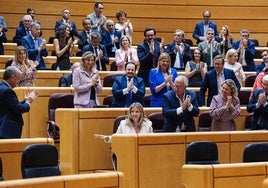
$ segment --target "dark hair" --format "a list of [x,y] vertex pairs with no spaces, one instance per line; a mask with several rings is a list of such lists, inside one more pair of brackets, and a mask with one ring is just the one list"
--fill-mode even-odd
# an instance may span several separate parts
[[90,18],[85,18],[82,20],[82,24],[84,27],[85,21],[89,20],[92,26],[92,22]]
[[121,10],[120,11],[116,13],[116,17],[118,21],[119,19],[119,18],[123,16],[124,14],[126,18],[127,17],[127,13],[125,11]]
[[94,10],[96,7],[97,9],[100,4],[102,5],[104,4],[100,2],[96,2],[94,5]]
[[95,39],[99,39],[101,42],[102,38],[99,32],[92,32],[91,35],[91,40]]
[[224,57],[223,59],[222,55],[217,55],[213,58],[213,62],[214,61],[218,59],[221,59],[222,60],[222,64],[224,64]]
[[154,35],[156,35],[156,30],[152,27],[147,27],[144,31],[144,36],[146,36],[146,32],[153,30],[154,31]]
[[30,11],[34,11],[34,12],[36,11],[32,8],[27,8],[27,13],[26,11],[27,15]]
[[127,65],[132,64],[135,66],[135,72],[137,68],[137,67],[135,63],[133,62],[126,62],[125,67],[126,70]]

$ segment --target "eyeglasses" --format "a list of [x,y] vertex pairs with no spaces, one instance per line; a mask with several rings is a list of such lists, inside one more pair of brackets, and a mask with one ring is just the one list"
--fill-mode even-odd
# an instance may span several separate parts
[[207,35],[214,35],[214,33],[207,33]]
[[110,24],[107,26],[114,26],[114,24]]
[[31,22],[33,20],[24,20],[24,22]]
[[249,37],[249,35],[240,35],[243,37]]

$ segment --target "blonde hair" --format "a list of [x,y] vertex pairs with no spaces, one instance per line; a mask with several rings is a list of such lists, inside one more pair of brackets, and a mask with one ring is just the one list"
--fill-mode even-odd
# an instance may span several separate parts
[[140,127],[145,120],[146,122],[147,117],[146,116],[142,105],[140,105],[142,104],[138,102],[134,102],[134,104],[133,102],[129,108],[127,118],[127,120],[131,122],[132,123],[133,123],[133,119],[131,115],[131,112],[132,108],[136,107],[140,112],[141,114],[141,116],[138,123],[139,123]]
[[226,58],[228,61],[230,57],[231,57],[236,53],[238,52],[234,49],[229,49],[226,54],[225,58]]
[[96,66],[96,56],[92,53],[94,52],[89,51],[85,52],[82,56],[82,61],[80,65],[84,71],[85,69],[85,60],[92,57],[94,58],[94,64],[92,68],[94,68],[95,70]]
[[161,53],[158,59],[157,68],[159,71],[160,67],[160,61],[164,59],[168,59],[169,65],[167,71],[168,72],[172,71],[170,70],[171,68],[171,59],[169,55],[170,54],[168,54],[164,52],[165,53]]
[[25,63],[27,67],[31,67],[30,62],[29,64],[28,53],[26,49],[27,48],[25,48],[22,46],[18,46],[15,51],[15,63],[18,64],[23,64],[19,58],[20,53],[23,51],[26,53],[26,58]]
[[227,79],[223,81],[221,85],[222,87],[225,83],[231,90],[231,94],[233,98],[234,97],[238,95],[237,88],[235,82],[231,79]]

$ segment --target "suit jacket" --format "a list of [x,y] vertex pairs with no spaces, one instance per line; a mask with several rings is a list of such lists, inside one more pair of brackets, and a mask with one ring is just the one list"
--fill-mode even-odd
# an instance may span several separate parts
[[[199,40],[199,37],[205,36],[204,29],[204,21],[200,21],[202,22],[198,22],[195,26],[195,28],[193,34],[192,33],[193,39],[194,37],[197,41],[197,44],[201,42],[203,42]],[[218,32],[216,23],[215,23],[211,21],[210,20],[208,24],[210,29],[211,27],[214,31],[215,40],[218,42],[220,41]]]
[[19,138],[21,137],[23,122],[22,114],[29,111],[30,109],[30,105],[24,101],[19,102],[16,94],[10,86],[4,81],[3,80],[0,84],[0,138]]
[[69,75],[65,75],[60,78],[59,83],[59,87],[71,87],[72,83],[73,78],[72,80],[73,75],[71,74],[67,74]]
[[[103,51],[103,56],[101,60],[102,71],[106,71],[107,70],[106,65],[107,64],[109,64],[109,57],[106,50],[105,46],[100,44],[98,48]],[[83,47],[82,54],[86,52],[86,51],[90,51],[95,54],[94,49],[94,48],[91,43]]]
[[[175,45],[176,47],[176,42],[171,42],[173,43],[169,43],[165,49],[165,52],[169,54],[171,59],[171,67],[174,67],[175,59],[176,61],[176,55],[178,55],[174,53]],[[184,55],[183,53],[182,58],[184,63],[184,67],[185,67],[187,62],[191,60],[192,56],[190,48],[190,45],[186,43],[183,43],[185,47],[184,50]]]
[[[106,47],[107,53],[109,57],[115,57],[115,50],[113,53],[112,48],[115,46],[112,44],[112,40],[110,36],[110,32],[109,31],[105,31],[102,35],[102,39],[101,44],[102,44]],[[116,48],[119,49],[120,47],[121,32],[120,32],[116,30],[114,30],[113,35],[114,33],[114,37],[118,36],[118,41],[119,42],[115,43]]]
[[[122,75],[124,76],[118,76],[116,77],[112,87],[113,99],[112,103],[112,107],[125,107],[126,105],[126,95],[123,94],[123,89],[127,88],[127,80],[126,75]],[[138,102],[144,105],[143,98],[145,94],[145,85],[143,79],[138,77],[134,77],[134,83],[133,81],[134,86],[139,90],[136,93],[132,92],[131,104],[135,102]]]
[[[247,44],[247,48],[245,50],[245,59],[248,69],[243,71],[255,71],[256,69],[254,60],[255,52],[255,43],[250,40],[248,40]],[[237,50],[239,48],[240,44],[240,40],[239,40],[235,42],[234,42],[232,46],[232,48],[236,49]],[[238,53],[238,57],[240,57],[240,53]]]
[[193,106],[192,112],[187,109],[183,110],[183,112],[182,113],[178,115],[177,112],[177,108],[181,106],[179,101],[174,90],[171,90],[164,94],[163,99],[162,111],[164,118],[163,131],[166,132],[176,132],[177,125],[178,126],[182,127],[181,126],[183,122],[185,126],[185,131],[189,132],[191,131],[195,131],[195,122],[193,117],[198,115],[199,114],[199,110],[197,98],[196,93],[191,91],[185,90],[185,96],[189,95],[190,97],[191,95],[191,103]]
[[[35,43],[33,39],[32,35],[28,35],[24,37],[23,37],[21,41],[23,46],[25,47],[28,52],[30,60],[35,61],[37,60],[38,53],[39,53],[40,57],[40,59],[39,64],[37,68],[40,69],[46,69],[46,65],[43,59],[43,57],[44,57],[48,56],[48,52],[46,48],[40,51],[40,52],[37,51],[39,50],[35,48]],[[37,38],[38,42],[38,46],[40,46],[42,42],[42,38],[40,37]]]
[[22,43],[21,41],[23,37],[27,35],[27,32],[25,28],[23,27],[19,27],[16,29],[16,33],[14,37],[13,38],[13,43],[17,43],[18,46],[23,44]]
[[[203,61],[206,62],[208,67],[211,67],[211,53],[210,49],[208,50],[206,50],[208,43],[206,40],[202,42],[201,41],[198,45],[198,48],[201,52],[203,55]],[[221,46],[219,42],[216,47],[217,48],[214,48],[214,44],[211,46],[213,46],[212,51],[212,60],[216,55],[220,55],[221,53]]]
[[[218,89],[217,76],[217,72],[213,69],[209,71],[205,74],[205,76],[204,81],[200,89],[199,96],[199,104],[200,106],[204,106],[205,104],[205,94],[208,88],[207,106],[210,106],[211,101],[213,96],[218,94]],[[240,90],[241,86],[234,73],[233,70],[223,68],[223,72],[225,80],[226,79],[232,79],[235,83],[238,91]]]
[[267,65],[263,62],[262,62],[257,65],[256,66],[256,75],[257,75],[261,72],[263,71],[266,66]]
[[84,46],[89,44],[90,43],[90,39],[89,41],[88,38],[87,34],[85,30],[84,30],[80,32],[79,35],[78,48],[82,50]]
[[7,42],[7,38],[6,37],[5,32],[2,32],[2,35],[0,37],[0,55],[4,55],[4,48],[3,43],[6,43]]
[[146,87],[150,86],[149,85],[149,73],[152,68],[156,68],[154,67],[153,66],[153,62],[154,60],[156,66],[157,64],[160,53],[160,44],[158,41],[154,41],[154,54],[151,54],[150,52],[150,48],[147,41],[145,39],[142,43],[137,46],[137,52],[140,64],[140,67],[137,76],[143,78]]
[[[92,13],[87,15],[87,19],[88,17],[91,21],[91,28],[92,32],[99,32],[101,34],[106,31],[107,31],[106,26],[106,18],[105,16],[101,14],[100,16],[104,21],[102,25],[100,27],[98,24],[98,20],[97,20],[95,12]],[[98,30],[99,29],[101,30]]]
[[[75,22],[69,20],[69,24],[71,28],[70,34],[72,35],[70,36],[74,36],[79,37],[79,36],[76,24],[75,23]],[[57,32],[59,26],[63,25],[64,24],[64,20],[62,19],[57,21],[56,21],[54,29],[55,33]]]
[[252,97],[251,97],[249,102],[247,106],[247,111],[250,113],[254,113],[253,117],[253,121],[251,125],[251,129],[253,130],[264,129],[268,130],[268,105],[262,105],[258,107],[256,105],[258,100],[259,94],[264,92],[264,90],[263,89],[259,89],[254,91]]

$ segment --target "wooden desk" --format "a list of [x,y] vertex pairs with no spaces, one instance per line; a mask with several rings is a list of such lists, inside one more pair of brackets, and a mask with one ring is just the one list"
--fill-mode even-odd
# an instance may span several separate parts
[[268,162],[260,162],[258,163],[238,163],[228,164],[206,165],[183,165],[182,170],[182,184],[187,187],[196,188],[227,188],[225,187],[232,188],[251,188],[255,187],[257,188],[261,187],[262,183],[266,178],[268,174],[267,172]]
[[29,145],[36,144],[49,144],[54,145],[54,143],[53,139],[47,138],[23,138],[21,139],[0,139],[0,156],[2,160],[3,166],[3,176],[5,180],[17,179],[21,179],[22,178],[21,171],[21,156],[24,149],[26,147]]
[[[124,173],[125,185],[129,188],[143,188],[152,187],[156,188],[171,187],[180,187],[184,182],[190,188],[211,188],[212,183],[206,185],[204,182],[212,182],[214,178],[210,178],[213,172],[219,177],[218,181],[214,181],[215,186],[216,185],[222,184],[222,186],[216,186],[212,188],[225,188],[226,186],[232,188],[250,188],[255,186],[241,186],[234,183],[235,182],[239,183],[239,175],[242,180],[246,179],[246,173],[249,173],[251,177],[240,185],[244,185],[251,180],[254,183],[259,183],[266,178],[266,167],[263,166],[252,171],[250,170],[244,171],[242,167],[247,165],[243,164],[239,166],[242,168],[235,167],[228,171],[227,172],[221,169],[217,169],[213,166],[211,170],[204,168],[202,177],[196,173],[191,171],[186,175],[183,174],[182,167],[185,163],[185,156],[187,145],[193,141],[202,141],[206,140],[215,142],[217,144],[219,152],[219,162],[227,165],[227,163],[236,162],[242,162],[243,149],[248,142],[268,142],[268,131],[232,131],[228,132],[205,132],[183,133],[165,133],[143,134],[138,135],[116,134],[112,135],[112,151],[116,154],[118,170]],[[236,140],[231,139],[234,133],[238,135]],[[237,179],[231,180],[231,177],[236,175]],[[238,157],[239,154],[240,161],[235,161]],[[233,152],[235,148],[240,152]],[[255,140],[251,139],[254,137],[258,139]],[[262,171],[258,171],[261,167]],[[253,185],[251,182],[249,185]]]

